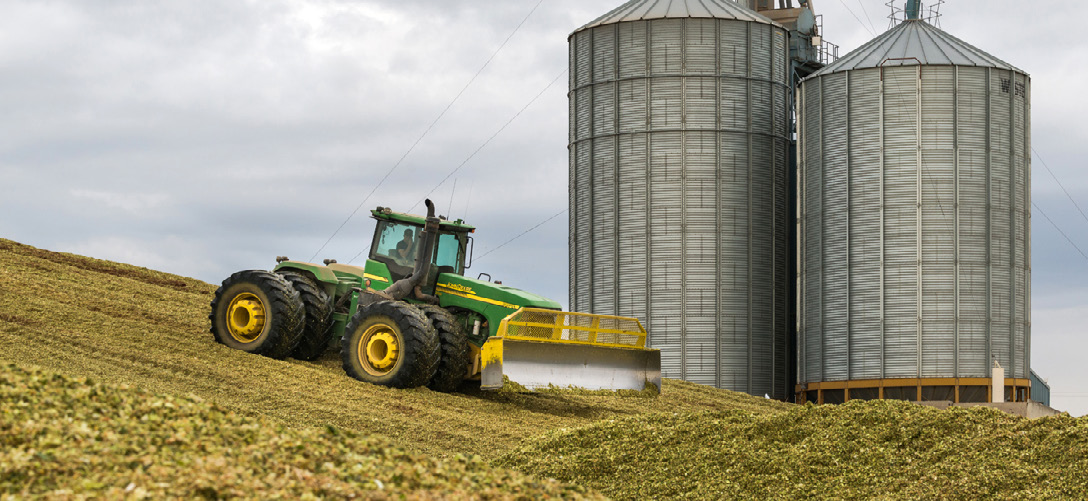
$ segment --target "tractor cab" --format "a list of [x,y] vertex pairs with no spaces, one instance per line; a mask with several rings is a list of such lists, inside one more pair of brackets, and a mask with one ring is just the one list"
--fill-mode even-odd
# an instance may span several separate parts
[[[395,281],[405,278],[413,272],[420,254],[425,218],[421,216],[394,212],[390,209],[380,207],[372,212],[372,217],[377,220],[374,236],[370,249],[369,259],[382,263],[388,268],[391,279]],[[433,252],[427,257],[431,262],[430,273],[421,288],[429,294],[433,294],[437,276],[443,273],[463,275],[465,269],[471,265],[471,234],[476,229],[459,219],[454,221],[440,220],[439,230]]]

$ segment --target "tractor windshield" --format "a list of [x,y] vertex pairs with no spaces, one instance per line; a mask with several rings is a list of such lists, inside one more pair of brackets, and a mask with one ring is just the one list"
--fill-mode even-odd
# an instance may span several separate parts
[[371,249],[371,258],[388,264],[392,262],[399,266],[414,267],[417,246],[421,240],[422,227],[414,225],[389,221],[379,221],[374,242]]
[[[418,250],[418,245],[422,245],[422,226],[394,221],[378,220],[375,237],[370,250],[370,258],[386,264],[394,278],[399,278],[410,274],[415,265],[415,260]],[[441,269],[441,272],[463,274],[467,243],[467,233],[443,231],[438,237],[432,263]]]

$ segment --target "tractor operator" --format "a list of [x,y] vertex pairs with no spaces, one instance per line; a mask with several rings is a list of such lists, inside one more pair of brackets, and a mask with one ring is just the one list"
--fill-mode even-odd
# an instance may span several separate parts
[[398,242],[395,252],[396,252],[396,261],[401,262],[410,263],[414,261],[411,256],[411,251],[414,245],[414,235],[412,229],[406,229],[404,232],[404,237],[402,241]]

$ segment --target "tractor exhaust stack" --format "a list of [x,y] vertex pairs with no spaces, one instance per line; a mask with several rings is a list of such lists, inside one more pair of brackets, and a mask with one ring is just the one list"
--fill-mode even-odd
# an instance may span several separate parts
[[426,222],[422,234],[422,245],[418,246],[415,267],[411,275],[396,282],[382,292],[395,300],[405,299],[409,294],[414,293],[418,299],[437,304],[437,299],[423,294],[419,289],[424,279],[429,275],[431,266],[431,257],[434,252],[434,247],[436,243],[440,220],[435,216],[435,205],[429,198],[425,202],[427,209]]

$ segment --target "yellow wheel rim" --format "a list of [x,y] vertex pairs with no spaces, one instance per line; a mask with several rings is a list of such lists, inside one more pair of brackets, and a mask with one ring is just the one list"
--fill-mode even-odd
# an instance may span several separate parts
[[257,339],[264,330],[266,323],[266,316],[264,304],[259,297],[251,293],[242,293],[234,297],[228,306],[226,322],[229,333],[236,340],[242,343],[250,343]]
[[367,328],[359,339],[357,350],[359,360],[364,370],[368,373],[375,376],[382,376],[390,372],[397,363],[401,349],[399,339],[396,330],[391,326],[380,322]]

